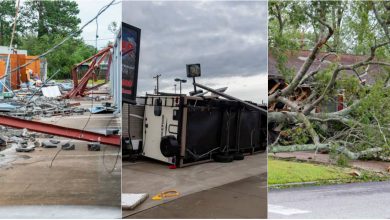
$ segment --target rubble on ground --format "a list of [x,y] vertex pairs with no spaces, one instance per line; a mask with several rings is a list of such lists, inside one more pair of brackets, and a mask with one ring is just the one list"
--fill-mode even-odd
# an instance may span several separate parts
[[92,143],[88,143],[88,150],[91,151],[100,151],[100,143],[98,142],[90,142]]
[[[49,98],[41,96],[42,97],[35,97],[32,99],[25,97],[22,98],[18,97],[14,97],[11,99],[6,99],[0,100],[0,112],[7,115],[17,117],[33,117],[37,116],[42,117],[49,117],[61,115],[61,116],[72,115],[76,114],[81,115],[88,110],[78,107],[78,103],[71,102],[70,100],[58,98]],[[3,109],[1,104],[5,104]],[[14,106],[12,108],[8,106]]]
[[34,151],[35,148],[43,146],[43,143],[49,142],[50,143],[54,142],[55,143],[60,144],[60,142],[55,140],[49,140],[41,142],[36,139],[39,138],[47,138],[47,135],[35,132],[31,132],[26,129],[21,129],[23,130],[0,126],[0,150],[3,150],[7,148],[13,148],[18,152],[30,152]]
[[[46,87],[39,88],[34,86],[26,87],[21,86],[20,90],[14,90],[11,92],[3,92],[0,96],[0,114],[3,114],[15,117],[22,117],[26,119],[37,117],[67,116],[72,115],[81,115],[92,110],[88,108],[82,108],[79,102],[64,98],[68,91],[73,88],[73,84],[71,82],[57,83],[54,80],[44,86]],[[101,94],[109,94],[108,88],[102,86],[99,90],[99,95],[92,93],[94,92],[89,92],[84,98],[84,100],[92,100],[97,101],[110,100],[110,95],[100,95]],[[114,112],[117,108],[104,103],[105,110],[110,113]],[[44,93],[42,89],[47,89]],[[97,108],[95,106],[91,109]]]

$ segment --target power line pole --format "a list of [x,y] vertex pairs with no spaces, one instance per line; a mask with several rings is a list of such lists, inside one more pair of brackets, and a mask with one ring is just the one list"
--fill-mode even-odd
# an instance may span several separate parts
[[159,79],[161,76],[161,74],[158,74],[152,78],[155,79],[156,79],[157,83],[156,90],[156,94],[160,93],[159,92]]

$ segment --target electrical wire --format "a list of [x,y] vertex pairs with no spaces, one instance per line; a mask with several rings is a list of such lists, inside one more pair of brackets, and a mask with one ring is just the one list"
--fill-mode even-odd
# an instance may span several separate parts
[[[65,42],[71,38],[75,33],[78,33],[85,27],[93,21],[96,20],[97,23],[97,19],[101,13],[102,13],[116,1],[114,0],[110,2],[110,3],[99,10],[96,16],[84,25],[76,32],[73,33],[66,38],[58,44],[53,47],[44,53],[37,57],[37,59],[38,59],[46,55],[63,44]],[[84,126],[80,134],[80,136],[82,136],[85,129],[89,123],[92,113],[90,113],[90,114],[87,121]],[[57,151],[57,152],[51,161],[50,168],[51,168],[54,161],[62,150],[62,147],[61,149]],[[93,91],[90,93],[92,94],[91,105],[91,110],[93,107],[94,99],[93,95]],[[19,68],[29,65],[29,63],[26,64],[18,67]],[[114,170],[117,162],[116,160],[113,170]],[[93,78],[92,80],[92,88],[93,86]],[[68,143],[70,143],[71,139],[69,139]],[[97,29],[96,32],[98,31]],[[104,164],[104,159],[103,162]]]
[[99,40],[97,41],[108,40],[113,40],[117,37],[110,37],[112,38],[107,38],[93,39],[83,39],[83,41],[94,41]]
[[56,158],[58,155],[62,150],[62,148],[58,150],[53,158],[52,158],[49,168],[52,168],[53,163]]
[[[85,130],[85,129],[89,123],[90,120],[92,115],[92,111],[94,103],[93,89],[92,91],[91,89],[91,108],[89,116],[86,123],[85,124],[81,132],[80,136],[82,136]],[[94,86],[93,79],[92,80],[92,87]]]
[[103,150],[103,165],[106,171],[110,174],[112,174],[114,171],[117,165],[119,157],[120,157],[121,147],[118,147],[118,151],[116,157],[114,165],[110,170],[108,170],[106,165],[105,162],[105,155],[106,147],[104,147]]
[[97,52],[98,50],[98,45],[97,47],[99,35],[98,34],[99,24],[98,26],[98,21],[97,17],[95,21],[96,23],[96,27],[95,42],[95,47]]
[[[76,31],[71,33],[59,43],[49,49],[45,52],[35,58],[30,60],[29,62],[15,68],[10,71],[12,72],[16,71],[18,70],[29,65],[39,59],[40,59],[50,53],[57,49],[57,48],[61,46],[67,41],[78,34],[81,33],[84,28],[95,20],[115,2],[117,0],[112,0],[110,3],[100,9],[96,16],[91,19],[80,28]],[[2,76],[0,79],[4,78],[6,76]]]
[[48,82],[56,75],[61,71],[59,70],[57,70],[52,76],[43,83],[42,84],[31,96],[27,102],[23,105],[22,105],[17,109],[19,109],[28,105],[32,99],[36,94],[42,90],[43,86],[45,86],[47,83]]

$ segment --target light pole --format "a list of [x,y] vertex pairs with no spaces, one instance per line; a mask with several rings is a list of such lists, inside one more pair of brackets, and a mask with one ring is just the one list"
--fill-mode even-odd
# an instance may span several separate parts
[[176,89],[177,85],[175,84],[174,85],[174,89],[176,95]]
[[186,79],[182,79],[176,78],[175,81],[178,82],[179,82],[180,94],[182,94],[182,83],[186,83],[188,81]]

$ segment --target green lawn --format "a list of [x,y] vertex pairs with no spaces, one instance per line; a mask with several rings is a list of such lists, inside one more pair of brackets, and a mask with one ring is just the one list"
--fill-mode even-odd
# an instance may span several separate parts
[[330,166],[315,164],[291,161],[287,161],[268,158],[268,185],[281,184],[291,183],[306,182],[324,182],[328,180],[333,180],[350,179],[354,178],[349,174],[348,175],[347,169],[340,168],[335,166]]

